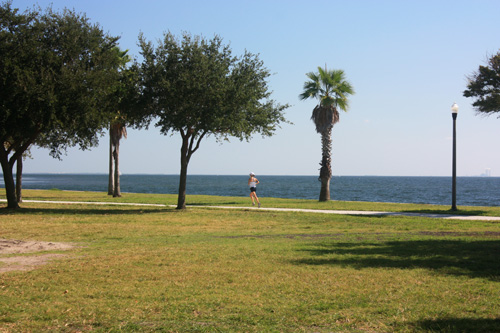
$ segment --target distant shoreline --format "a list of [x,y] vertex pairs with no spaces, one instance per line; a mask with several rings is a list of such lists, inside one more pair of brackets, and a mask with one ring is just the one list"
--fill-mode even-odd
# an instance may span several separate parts
[[[398,175],[394,176],[390,175],[333,175],[332,178],[339,177],[402,177],[400,178],[409,177],[416,177],[421,178],[425,177],[444,178],[451,178],[451,175],[447,176],[431,176],[421,175],[417,176],[413,175]],[[108,173],[76,173],[72,172],[64,173],[58,173],[40,172],[38,173],[23,173],[23,176],[36,175],[85,175],[108,176]],[[181,176],[178,174],[166,174],[144,173],[124,173],[119,176]],[[188,176],[218,176],[222,177],[243,176],[247,176],[246,172],[245,174],[188,174]],[[259,176],[268,177],[319,177],[316,174],[312,175],[285,175],[263,174],[259,174]],[[470,175],[456,177],[460,178],[500,178],[500,176]]]

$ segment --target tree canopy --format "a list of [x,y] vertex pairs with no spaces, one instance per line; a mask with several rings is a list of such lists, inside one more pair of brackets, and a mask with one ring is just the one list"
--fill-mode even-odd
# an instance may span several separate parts
[[348,96],[354,94],[354,90],[351,84],[347,81],[343,70],[329,70],[318,67],[318,73],[310,72],[305,75],[310,79],[304,83],[303,92],[298,96],[302,100],[313,98],[318,99],[319,104],[314,110],[311,118],[315,124],[318,133],[322,133],[339,121],[339,115],[338,110],[348,111],[349,105]]
[[118,38],[109,36],[97,25],[90,22],[85,16],[69,10],[55,12],[50,9],[43,13],[36,11],[22,13],[12,8],[9,1],[0,6],[0,139],[3,144],[0,148],[0,160],[4,176],[8,202],[8,207],[17,208],[13,187],[12,168],[18,157],[32,144],[36,142],[50,149],[53,156],[58,157],[67,146],[79,145],[83,150],[97,144],[99,134],[109,123],[111,115],[109,111],[110,95],[116,90],[120,61],[116,51]]
[[212,135],[219,141],[234,137],[243,140],[250,140],[254,133],[259,133],[265,136],[271,136],[282,122],[286,122],[283,112],[289,105],[278,105],[270,98],[271,92],[266,81],[270,74],[258,56],[246,51],[239,57],[233,56],[230,47],[224,44],[221,38],[217,36],[210,40],[197,36],[192,36],[186,33],[179,39],[167,32],[156,47],[141,35],[139,42],[144,60],[140,67],[143,93],[149,114],[158,118],[156,125],[164,135],[176,131],[182,136],[181,159],[181,171],[178,206],[179,209],[185,208],[185,191],[188,163],[193,153],[198,149],[203,138]]
[[469,76],[467,88],[463,93],[464,97],[469,97],[474,99],[473,105],[477,112],[487,115],[500,112],[500,51],[497,54],[489,58],[486,66],[479,66],[478,71]]

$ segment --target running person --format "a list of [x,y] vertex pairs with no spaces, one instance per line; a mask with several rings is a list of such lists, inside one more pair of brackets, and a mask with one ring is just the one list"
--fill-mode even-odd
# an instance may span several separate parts
[[248,181],[248,184],[250,188],[250,197],[252,201],[252,205],[255,206],[255,201],[257,202],[259,209],[261,205],[260,203],[256,193],[256,185],[260,183],[258,179],[254,177],[256,176],[255,175],[252,171],[250,174],[250,177]]

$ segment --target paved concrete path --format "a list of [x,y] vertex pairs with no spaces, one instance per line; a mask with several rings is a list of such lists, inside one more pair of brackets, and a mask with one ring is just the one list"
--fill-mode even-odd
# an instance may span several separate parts
[[192,205],[191,207],[207,208],[230,209],[246,209],[257,210],[272,211],[295,212],[318,213],[327,214],[350,215],[373,216],[406,216],[415,217],[438,218],[445,219],[468,220],[495,221],[500,222],[500,217],[486,216],[457,215],[449,214],[437,214],[421,213],[399,212],[368,211],[335,210],[298,209],[290,208],[267,208],[263,207],[259,208],[251,207],[218,206],[200,206]]
[[[211,209],[227,209],[250,210],[270,211],[293,212],[318,213],[323,214],[353,215],[366,216],[405,216],[414,217],[437,218],[443,219],[466,220],[489,221],[495,221],[500,222],[500,217],[488,216],[455,215],[451,214],[436,214],[422,213],[400,212],[367,211],[335,210],[298,209],[292,208],[273,208],[263,207],[259,208],[253,207],[229,206],[213,206],[189,205],[188,207],[204,208]],[[176,207],[175,205],[155,204],[133,203],[101,202],[86,202],[64,201],[53,201],[31,200],[23,200],[23,202],[30,203],[46,203],[69,204],[107,205],[134,206],[168,207]],[[1,202],[6,202],[6,199],[0,199]]]

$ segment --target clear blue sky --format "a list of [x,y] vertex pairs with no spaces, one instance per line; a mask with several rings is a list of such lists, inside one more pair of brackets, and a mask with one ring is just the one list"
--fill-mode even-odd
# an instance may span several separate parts
[[[343,69],[356,91],[349,112],[341,114],[341,120],[333,129],[333,175],[374,175],[447,176],[451,174],[452,129],[451,106],[455,101],[460,107],[457,123],[458,176],[478,176],[490,167],[493,176],[500,176],[500,118],[476,116],[470,101],[462,96],[469,75],[500,49],[500,0],[422,0],[406,1],[394,0],[312,1],[278,0],[229,1],[101,0],[47,0],[35,1],[13,0],[13,7],[25,9],[37,3],[43,8],[52,3],[54,9],[71,8],[84,13],[112,35],[121,36],[120,46],[139,58],[137,39],[141,31],[148,40],[157,41],[166,30],[178,35],[183,31],[211,38],[216,34],[230,44],[235,54],[241,54],[245,49],[258,54],[273,74],[270,80],[274,99],[283,104],[291,104],[285,115],[295,125],[285,125],[272,137],[263,139],[258,135],[248,143],[236,140],[220,145],[212,138],[205,140],[190,162],[189,174],[247,174],[250,170],[261,175],[317,175],[321,158],[320,137],[316,132],[309,116],[317,101],[299,101],[306,73],[326,64],[330,69]],[[178,174],[180,169],[178,135],[163,137],[155,127],[148,130],[130,131],[121,146],[121,173]],[[69,150],[62,162],[49,157],[47,150],[32,149],[33,160],[25,161],[25,173],[106,173],[108,166],[108,136],[102,138],[99,147],[89,151]]]

